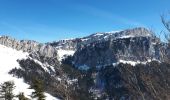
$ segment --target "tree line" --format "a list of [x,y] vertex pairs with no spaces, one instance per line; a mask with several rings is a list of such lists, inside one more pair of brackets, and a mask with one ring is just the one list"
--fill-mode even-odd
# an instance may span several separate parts
[[[21,92],[17,95],[14,94],[15,87],[16,87],[13,81],[7,81],[5,82],[0,84],[0,99],[5,100],[13,100],[14,98],[18,98],[18,100],[31,100],[25,96],[24,93],[25,92]],[[37,98],[37,100],[45,100],[44,89],[44,88],[42,80],[36,79],[34,79],[32,83],[32,85],[30,85],[29,89],[34,89],[34,90],[31,95],[31,97],[32,99]]]

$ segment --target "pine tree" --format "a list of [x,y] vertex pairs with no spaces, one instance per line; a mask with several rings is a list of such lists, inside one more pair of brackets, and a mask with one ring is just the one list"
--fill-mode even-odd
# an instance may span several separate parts
[[29,100],[28,97],[27,99],[22,91],[21,94],[20,92],[18,96],[17,96],[19,100]]
[[15,88],[14,83],[13,81],[9,81],[2,83],[0,86],[0,98],[4,98],[6,100],[12,100],[14,96],[13,92],[14,88]]
[[32,84],[30,88],[35,90],[36,91],[32,92],[32,98],[37,98],[39,100],[45,100],[44,90],[43,83],[42,81],[38,79],[34,79]]

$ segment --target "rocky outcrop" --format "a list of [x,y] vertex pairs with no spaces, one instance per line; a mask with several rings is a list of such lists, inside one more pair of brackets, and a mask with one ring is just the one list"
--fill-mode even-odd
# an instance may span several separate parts
[[104,32],[100,32],[99,34],[99,32],[85,37],[72,39],[68,39],[56,41],[47,43],[48,44],[54,47],[63,49],[68,50],[68,49],[72,50],[76,50],[80,48],[85,45],[87,45],[94,42],[100,41],[100,42],[104,41],[108,41],[108,40],[120,38],[133,37],[147,36],[151,36],[151,32],[145,28],[138,27],[140,28],[129,29],[122,31]]
[[45,43],[48,45],[52,45],[50,46],[54,47],[58,49],[69,50],[75,50],[75,51],[79,49],[80,48],[84,47],[86,45],[90,45],[88,44],[94,43],[99,41],[102,42],[111,40],[120,38],[137,37],[150,36],[152,35],[151,31],[150,31],[145,28],[139,27],[140,28],[129,29],[122,31],[105,32],[95,33],[91,35],[85,37],[72,39],[67,39],[51,42]]
[[52,46],[58,49],[69,50],[77,50],[78,43],[79,45],[81,41],[82,40],[78,38],[76,39],[68,39],[56,41],[49,43],[51,42],[47,43],[45,43]]
[[152,55],[152,52],[150,52],[150,46],[151,42],[150,37],[136,37],[134,38],[130,38],[111,40],[110,41],[98,42],[92,43],[86,46],[85,46],[81,49],[77,50],[77,51],[74,56],[74,62],[76,66],[81,66],[85,64],[85,65],[93,67],[100,66],[110,65],[120,60],[120,59],[124,60],[137,61],[146,61],[147,59],[151,59]]
[[49,45],[42,44],[35,41],[27,40],[23,40],[19,41],[10,37],[6,36],[1,36],[0,39],[0,44],[4,45],[8,47],[10,47],[17,50],[21,50],[25,52],[32,53],[36,53],[38,52],[40,56],[50,57],[54,57],[57,56],[57,50],[51,46]]
[[[94,39],[93,42],[90,43],[82,46],[78,49],[77,50],[74,55],[74,61],[75,66],[79,67],[84,66],[95,67],[99,67],[108,65],[112,65],[112,64],[117,62],[120,60],[131,61],[135,61],[146,62],[146,61],[155,59],[160,61],[164,61],[167,56],[169,50],[166,49],[168,49],[165,43],[161,43],[159,39],[154,36],[153,36],[152,32],[144,28],[136,28],[134,29],[117,32],[113,34],[109,33],[105,33],[104,36],[101,34],[99,35],[100,39],[96,40]],[[94,38],[93,36],[96,36],[92,34],[92,38]]]
[[25,52],[28,52],[30,57],[31,57],[40,61],[43,63],[47,63],[45,64],[53,66],[56,66],[54,67],[59,66],[58,56],[57,52],[58,53],[56,48],[51,46],[47,44],[38,43],[38,42],[30,40],[20,40],[20,41],[7,36],[1,36],[0,39],[0,44],[2,45],[6,45],[4,46],[10,47],[17,50],[21,50]]

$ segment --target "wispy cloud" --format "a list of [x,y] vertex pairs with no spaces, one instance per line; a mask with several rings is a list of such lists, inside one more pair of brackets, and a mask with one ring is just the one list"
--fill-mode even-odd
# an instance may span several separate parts
[[77,7],[77,9],[78,9],[82,11],[90,14],[95,16],[104,18],[113,22],[116,22],[127,25],[140,26],[146,27],[144,26],[147,26],[141,23],[125,17],[123,16],[121,16],[113,12],[111,12],[101,9],[97,8],[92,6],[79,4]]

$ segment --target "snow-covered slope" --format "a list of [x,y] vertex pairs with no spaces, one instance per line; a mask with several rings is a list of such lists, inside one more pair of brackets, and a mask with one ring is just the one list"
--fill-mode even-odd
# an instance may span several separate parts
[[[29,98],[31,97],[29,96],[33,90],[34,89],[28,89],[29,87],[29,85],[25,83],[24,83],[23,79],[20,78],[19,80],[18,78],[11,76],[13,75],[8,74],[9,71],[14,68],[20,68],[20,66],[18,62],[16,61],[19,59],[25,59],[29,57],[27,53],[20,51],[15,50],[11,48],[5,47],[7,46],[0,45],[0,83],[2,83],[6,81],[14,81],[16,88],[15,86],[14,94],[16,95],[20,92],[24,92],[25,95]],[[47,93],[45,93],[46,97],[46,100],[58,100],[58,99],[53,97]]]

